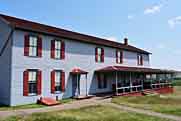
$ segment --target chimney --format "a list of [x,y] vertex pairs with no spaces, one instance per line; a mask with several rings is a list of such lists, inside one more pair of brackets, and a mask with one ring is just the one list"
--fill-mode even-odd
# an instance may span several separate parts
[[128,38],[124,38],[124,45],[128,45]]

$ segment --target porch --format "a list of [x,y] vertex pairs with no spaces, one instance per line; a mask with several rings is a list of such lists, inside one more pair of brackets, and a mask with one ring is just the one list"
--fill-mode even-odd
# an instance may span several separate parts
[[96,71],[96,75],[98,76],[102,75],[106,75],[106,77],[107,81],[111,82],[112,86],[112,90],[113,94],[118,95],[140,95],[144,92],[148,92],[152,91],[159,93],[168,93],[173,92],[172,85],[171,85],[173,77],[174,71],[157,69],[149,68],[128,67],[117,66],[111,66],[97,70]]

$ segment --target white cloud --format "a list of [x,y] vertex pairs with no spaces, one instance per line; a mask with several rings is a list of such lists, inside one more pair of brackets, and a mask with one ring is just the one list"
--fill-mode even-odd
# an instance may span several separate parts
[[181,16],[177,16],[177,17],[172,18],[168,20],[168,25],[169,23],[170,28],[175,28],[176,25],[181,24]]
[[163,5],[161,4],[159,5],[155,5],[145,9],[144,12],[144,14],[154,14],[160,12],[161,9]]
[[161,49],[165,49],[166,47],[166,45],[162,44],[158,44],[156,47],[156,48]]
[[127,19],[128,18],[130,20],[134,18],[134,15],[128,15]]

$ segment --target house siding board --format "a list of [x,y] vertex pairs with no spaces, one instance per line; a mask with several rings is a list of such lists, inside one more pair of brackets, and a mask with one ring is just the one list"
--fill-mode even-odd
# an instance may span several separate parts
[[[0,104],[2,104],[9,105],[10,103],[10,90],[11,84],[10,86],[11,74],[11,45],[12,39],[11,37],[6,46],[6,47],[3,52],[1,56],[0,57],[0,68],[1,66],[0,72],[1,76],[0,77]],[[1,19],[0,20],[0,49],[1,51],[4,45],[7,40],[7,39],[11,32],[11,28]]]
[[[123,64],[116,64],[116,60],[115,53],[116,48],[112,48],[103,46],[100,46],[104,48],[105,59],[104,57],[104,63],[95,63],[95,48],[98,46],[93,44],[84,43],[77,41],[67,39],[63,39],[65,42],[65,53],[66,55],[64,60],[58,60],[50,58],[51,48],[51,42],[54,38],[53,36],[49,36],[41,35],[42,39],[42,58],[30,57],[24,56],[23,47],[24,49],[24,36],[27,32],[16,30],[14,36],[12,60],[12,85],[11,92],[12,90],[11,101],[11,105],[20,105],[25,104],[32,103],[36,102],[39,97],[42,96],[51,97],[55,98],[58,95],[59,99],[71,97],[72,95],[72,80],[70,74],[71,70],[76,67],[79,67],[84,70],[88,72],[87,79],[87,90],[89,94],[91,94],[111,91],[112,85],[111,79],[108,79],[108,87],[105,89],[98,89],[96,77],[94,73],[95,69],[96,70],[107,66],[114,65],[137,66],[137,53],[126,51],[123,52],[124,56]],[[27,97],[23,96],[23,71],[27,69],[38,69],[42,71],[42,94],[38,96],[29,96]],[[65,70],[65,92],[58,94],[52,94],[51,91],[51,74],[50,74],[53,69],[61,70]],[[80,89],[81,93],[85,93],[86,87],[85,77],[81,77]],[[148,66],[148,62],[144,62],[144,66]],[[149,58],[147,56],[149,55],[145,54],[145,58]]]

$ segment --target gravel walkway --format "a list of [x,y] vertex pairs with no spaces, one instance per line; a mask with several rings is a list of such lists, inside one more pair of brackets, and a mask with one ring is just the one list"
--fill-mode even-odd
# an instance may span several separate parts
[[72,103],[65,104],[54,106],[41,108],[29,109],[9,110],[11,111],[0,111],[0,116],[1,118],[5,118],[9,116],[21,115],[24,116],[34,113],[43,112],[57,111],[64,110],[73,109],[77,109],[82,107],[98,105],[108,105],[115,108],[126,111],[130,112],[134,112],[142,114],[145,114],[150,116],[154,116],[162,118],[169,119],[176,121],[181,121],[181,117],[165,114],[154,112],[146,110],[134,108],[129,107],[112,103],[111,102],[111,98],[94,97],[94,98],[82,100],[76,101],[70,102]]

